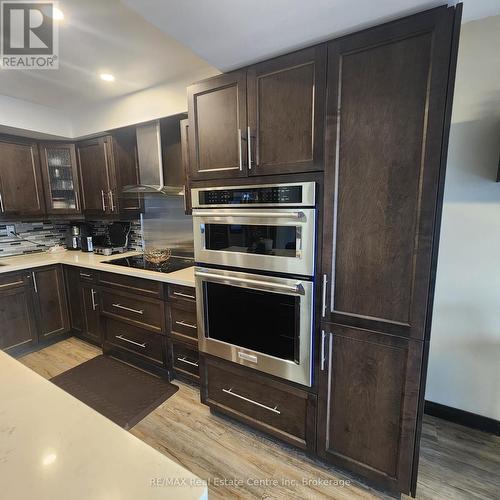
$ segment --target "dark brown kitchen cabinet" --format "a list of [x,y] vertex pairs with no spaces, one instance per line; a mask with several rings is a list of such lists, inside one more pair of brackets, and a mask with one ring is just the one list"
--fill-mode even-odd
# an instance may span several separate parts
[[247,80],[248,128],[247,132],[248,164],[248,174],[253,175],[291,173],[323,170],[323,155],[326,79],[326,45],[322,44],[248,67]]
[[40,143],[40,150],[42,173],[44,184],[46,207],[47,214],[62,215],[69,215],[81,213],[79,193],[79,183],[76,156],[75,148],[74,144],[62,143]]
[[100,311],[100,290],[97,286],[95,272],[87,269],[70,266],[66,266],[65,272],[67,293],[68,297],[71,329],[75,335],[83,339],[98,345],[102,344]]
[[57,265],[38,268],[31,270],[31,280],[34,294],[35,308],[35,312],[37,323],[39,340],[42,341],[51,337],[69,332],[70,327],[66,291],[62,266]]
[[131,127],[115,131],[110,135],[79,142],[76,146],[79,168],[82,196],[82,209],[87,216],[111,216],[128,215],[132,216],[141,210],[141,201],[137,195],[122,196],[122,189],[126,186],[139,184],[139,176],[136,153],[135,128]]
[[34,307],[30,281],[26,272],[4,274],[0,276],[0,349],[13,352],[19,349],[27,348],[37,343],[37,335],[34,314]]
[[37,143],[19,138],[0,138],[0,160],[1,164],[0,175],[0,217],[41,216],[45,214],[45,204],[38,149]]
[[421,366],[426,366],[443,189],[457,43],[460,23],[460,9],[441,7],[338,39],[328,44],[328,76],[325,158],[325,194],[322,263],[323,287],[321,315],[326,326],[322,352],[330,353],[321,366],[317,452],[326,459],[361,475],[381,487],[394,493],[415,494],[425,377]]
[[321,424],[318,430],[318,455],[336,465],[341,466],[376,482],[385,489],[397,493],[410,491],[417,419],[418,398],[424,342],[417,341],[344,326],[324,324],[325,345],[324,349],[325,357],[320,374],[320,391],[318,420]]
[[222,75],[194,84],[188,88],[190,175],[191,179],[210,179],[242,177],[246,176],[247,166],[246,131],[247,124],[246,103],[246,70],[242,70]]

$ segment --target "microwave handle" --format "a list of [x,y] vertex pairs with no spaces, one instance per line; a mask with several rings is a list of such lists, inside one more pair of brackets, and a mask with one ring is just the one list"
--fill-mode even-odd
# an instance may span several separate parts
[[303,286],[299,283],[292,286],[279,283],[275,283],[261,280],[249,279],[231,276],[222,275],[200,271],[195,271],[195,276],[202,278],[223,280],[231,282],[264,287],[277,291],[283,291],[291,293],[303,295],[304,291]]
[[232,212],[209,212],[194,210],[193,212],[193,216],[212,217],[218,217],[222,218],[227,217],[243,217],[266,218],[273,218],[300,219],[304,218],[304,213],[300,211],[296,212],[265,212],[267,213],[253,212],[238,211]]

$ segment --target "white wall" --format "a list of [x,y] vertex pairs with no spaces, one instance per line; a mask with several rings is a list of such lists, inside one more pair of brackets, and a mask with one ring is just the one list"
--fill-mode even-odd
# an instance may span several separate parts
[[500,153],[500,15],[467,23],[462,26],[450,139],[437,276],[426,399],[432,401],[500,420],[500,183],[495,183]]

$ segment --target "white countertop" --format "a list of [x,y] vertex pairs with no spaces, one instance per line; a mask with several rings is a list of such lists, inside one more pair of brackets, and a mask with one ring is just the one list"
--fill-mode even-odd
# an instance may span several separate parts
[[129,252],[117,255],[109,256],[105,256],[78,251],[68,251],[53,253],[37,253],[18,256],[0,258],[0,273],[9,272],[53,264],[61,264],[72,265],[85,268],[111,272],[175,284],[194,287],[194,267],[191,267],[170,273],[164,273],[153,271],[124,267],[102,262],[140,254],[137,252]]
[[207,489],[202,480],[123,429],[6,354],[0,351],[0,473],[1,497],[6,499],[27,500],[106,500],[207,499]]

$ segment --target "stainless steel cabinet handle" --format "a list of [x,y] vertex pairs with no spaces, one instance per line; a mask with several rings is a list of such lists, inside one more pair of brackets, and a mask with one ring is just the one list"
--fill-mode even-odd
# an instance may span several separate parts
[[92,278],[92,275],[91,274],[83,273],[80,272],[80,277]]
[[292,219],[301,219],[305,217],[304,213],[300,211],[296,212],[269,212],[265,213],[255,212],[247,212],[242,210],[239,212],[208,212],[204,210],[203,211],[197,210],[193,210],[193,216],[204,217],[216,217],[221,218],[232,217],[249,218],[247,217],[258,218],[269,218]]
[[284,291],[300,295],[304,295],[304,289],[301,283],[297,283],[296,285],[287,285],[283,284],[251,279],[242,278],[198,271],[195,271],[195,276],[202,277],[200,278],[214,279],[231,282],[268,288],[272,290],[280,291]]
[[124,306],[123,306],[120,304],[113,304],[112,303],[113,307],[132,312],[142,315],[144,311],[142,310],[138,310]]
[[249,125],[247,128],[247,139],[248,159],[248,168],[251,169],[252,167],[252,159],[251,148],[251,130]]
[[142,348],[146,348],[146,344],[144,343],[139,343],[126,338],[122,335],[116,335],[115,338],[119,339],[124,341]]
[[35,273],[35,272],[32,271],[32,275],[34,290],[37,294],[38,293],[37,284]]
[[104,190],[101,189],[101,194],[102,208],[104,212],[106,211],[105,198]]
[[21,284],[22,286],[23,282],[23,281],[20,280],[20,281],[13,282],[0,285],[0,288],[4,288],[6,287],[13,286]]
[[198,363],[187,360],[186,357],[180,358],[181,357],[177,357],[177,360],[186,364],[191,365],[197,367],[200,365]]
[[232,391],[232,388],[228,389],[222,389],[223,392],[230,395],[250,403],[260,407],[277,414],[281,414],[281,412],[277,409],[277,405],[273,408],[240,395]]
[[323,274],[322,293],[322,317],[325,317],[326,313],[326,289],[328,280],[327,279],[327,275],[325,274]]
[[187,294],[180,292],[173,292],[173,295],[191,299],[195,300],[195,296]]
[[91,290],[91,294],[92,306],[93,310],[95,311],[98,306],[97,302],[95,300],[95,296],[97,292],[92,288]]
[[3,197],[1,193],[0,194],[0,209],[3,214],[5,211],[3,201]]
[[113,191],[111,190],[109,190],[109,194],[110,206],[111,211],[114,212],[115,210],[114,199],[113,195]]
[[186,321],[180,320],[182,321],[175,321],[175,323],[181,326],[188,327],[188,328],[197,329],[197,325],[193,325],[185,322]]
[[242,150],[242,146],[241,129],[238,129],[238,145],[239,165],[239,170],[242,171],[243,169]]
[[321,342],[320,365],[321,371],[324,371],[325,365],[325,343],[326,335],[324,330],[322,330],[321,335]]

